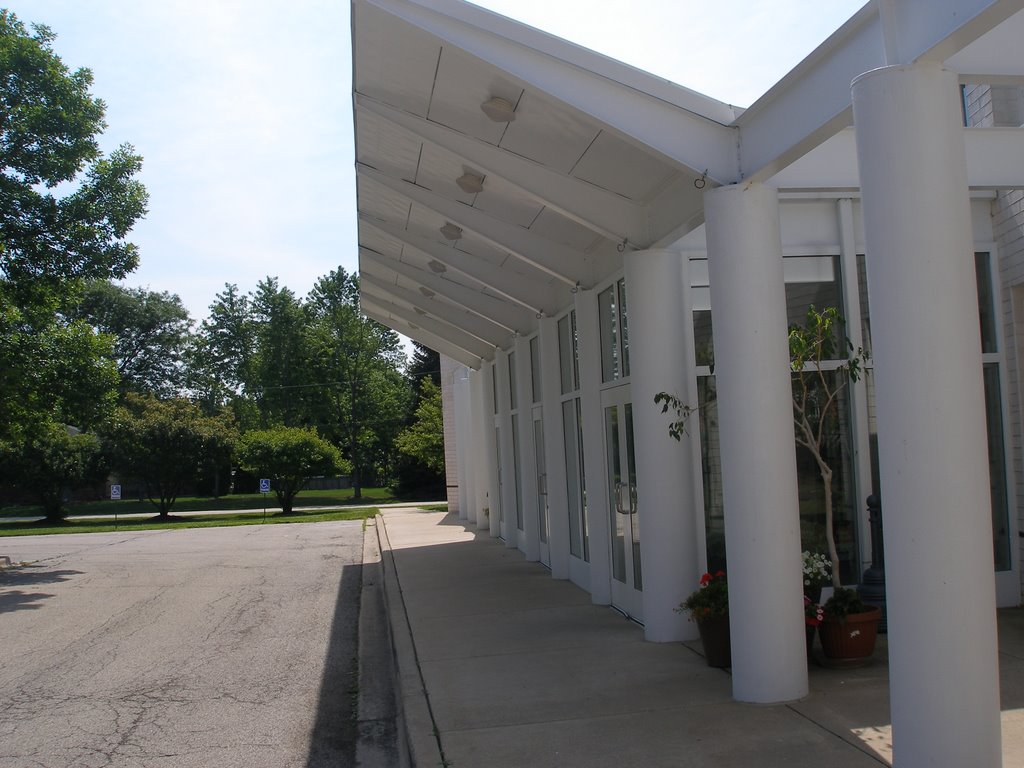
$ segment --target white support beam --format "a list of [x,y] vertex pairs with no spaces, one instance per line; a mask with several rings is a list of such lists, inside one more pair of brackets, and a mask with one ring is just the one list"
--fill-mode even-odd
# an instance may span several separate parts
[[850,85],[857,76],[887,64],[886,47],[888,42],[890,56],[898,55],[901,64],[922,60],[945,61],[1024,7],[1024,0],[908,0],[892,4],[891,12],[887,12],[885,32],[876,2],[869,3],[735,121],[740,129],[741,178],[754,181],[765,181],[842,129],[852,125],[852,106]]
[[639,248],[647,247],[651,238],[646,217],[642,207],[621,196],[586,182],[553,170],[533,161],[442,125],[391,107],[363,95],[356,94],[356,111],[364,110],[424,140],[461,157],[483,174],[499,177],[534,200],[604,237],[616,242],[627,241]]
[[[963,132],[965,148],[968,161],[968,181],[971,189],[1014,189],[1024,187],[1024,128],[965,128]],[[769,180],[770,185],[781,190],[817,189],[826,190],[860,190],[860,179],[854,128],[847,128],[812,150]]]
[[479,358],[483,358],[493,353],[493,347],[459,328],[429,315],[421,315],[414,311],[398,304],[372,286],[366,286],[360,288],[361,302],[378,311],[383,311],[392,316],[403,319],[407,322],[421,327],[438,337],[448,340],[452,344]]
[[536,313],[507,303],[502,299],[491,296],[434,273],[365,248],[360,248],[360,272],[369,271],[380,276],[385,276],[390,272],[400,275],[488,320],[506,332],[525,334],[531,329]]
[[707,168],[709,177],[718,182],[732,180],[739,174],[735,132],[727,126],[735,116],[734,108],[684,88],[675,86],[604,57],[467,4],[441,0],[369,0],[370,4],[432,34],[515,77],[527,85],[594,118],[619,137],[666,160],[681,169],[700,176]]
[[402,319],[389,316],[387,312],[368,308],[362,306],[361,311],[363,315],[440,353],[444,354],[473,369],[480,370],[483,363],[481,359],[449,342],[426,331],[417,325],[409,323]]
[[563,308],[565,301],[564,293],[560,298],[557,291],[524,275],[508,270],[454,248],[444,246],[434,241],[413,234],[399,226],[360,215],[359,220],[360,227],[369,226],[442,263],[448,268],[465,275],[511,301],[529,310],[532,314],[543,313],[550,316],[555,314]]
[[510,334],[481,317],[457,307],[440,302],[424,296],[417,291],[413,291],[365,272],[360,275],[360,287],[370,287],[372,293],[385,296],[408,305],[415,311],[419,309],[430,316],[451,324],[491,346],[507,346],[514,340]]
[[493,246],[512,255],[527,264],[571,286],[589,283],[591,279],[590,259],[581,252],[538,236],[518,225],[510,224],[462,203],[451,200],[408,181],[394,179],[368,166],[357,164],[357,175],[374,181],[445,218]]

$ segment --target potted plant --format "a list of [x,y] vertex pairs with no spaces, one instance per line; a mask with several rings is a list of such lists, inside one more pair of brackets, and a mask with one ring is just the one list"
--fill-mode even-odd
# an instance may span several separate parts
[[823,609],[820,603],[822,588],[831,583],[831,561],[825,554],[804,550],[802,554],[802,574],[804,598],[806,646],[808,658],[811,654],[817,629],[823,618]]
[[823,651],[827,661],[835,665],[847,666],[868,663],[874,651],[881,611],[878,606],[870,606],[862,602],[856,590],[838,586],[823,607],[824,618],[818,628]]
[[706,573],[700,578],[700,586],[684,600],[676,610],[680,612],[688,612],[692,621],[697,623],[706,661],[710,667],[731,667],[731,651],[728,606],[728,589],[726,575],[723,571],[718,571],[714,574]]

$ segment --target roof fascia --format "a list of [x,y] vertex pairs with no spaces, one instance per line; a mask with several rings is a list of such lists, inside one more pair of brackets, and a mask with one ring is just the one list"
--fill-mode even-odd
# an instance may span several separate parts
[[[432,0],[428,3],[405,0],[363,0],[372,5],[500,69],[529,86],[590,116],[621,138],[649,152],[653,152],[680,169],[699,176],[704,173],[718,183],[738,177],[737,136],[729,124],[737,111],[723,104],[713,118],[695,110],[699,107],[709,112],[714,100],[689,98],[695,93],[676,92],[676,100],[691,103],[691,109],[668,100],[667,81],[661,80],[661,88],[652,86],[658,80],[633,69],[627,78],[625,65],[613,66],[611,61],[589,51],[585,56],[581,48],[518,23],[453,0]],[[643,90],[641,79],[650,87]]]

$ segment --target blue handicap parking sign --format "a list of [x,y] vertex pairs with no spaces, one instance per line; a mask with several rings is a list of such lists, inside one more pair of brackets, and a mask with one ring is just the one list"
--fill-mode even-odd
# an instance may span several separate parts
[[271,489],[270,486],[270,479],[264,478],[259,480],[260,484],[260,493],[269,493]]

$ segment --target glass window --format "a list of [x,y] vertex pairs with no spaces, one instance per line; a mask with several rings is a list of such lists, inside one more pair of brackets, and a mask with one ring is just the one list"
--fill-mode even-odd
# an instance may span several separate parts
[[541,372],[539,353],[539,339],[535,336],[529,341],[530,353],[531,381],[532,402],[536,403],[540,402],[542,395]]
[[586,519],[586,514],[582,444],[579,413],[580,404],[578,397],[562,402],[562,413],[568,500],[570,544],[570,552],[573,556],[589,561]]
[[515,495],[516,523],[518,530],[523,530],[522,484],[520,463],[519,456],[519,441],[518,418],[513,418],[511,422],[512,428],[512,444],[514,471],[515,489]]
[[570,312],[571,324],[572,373],[572,391],[577,391],[580,387],[579,364],[579,342],[576,311],[575,309]]
[[601,292],[598,297],[601,348],[602,382],[609,382],[619,377],[619,355],[617,309],[614,284]]
[[714,352],[712,332],[712,313],[708,310],[695,310],[693,314],[695,365],[700,366],[707,366],[713,369],[714,363]]
[[508,374],[510,394],[510,409],[514,411],[518,408],[517,399],[517,378],[516,357],[515,352],[510,352],[507,357],[508,363]]
[[630,377],[630,371],[629,340],[628,329],[628,314],[625,282],[624,278],[618,281],[617,286],[620,310],[619,317],[620,323],[621,357],[622,377]]
[[560,377],[560,392],[564,395],[574,391],[572,370],[573,362],[573,347],[572,330],[570,324],[570,315],[566,315],[557,322],[558,336]]
[[698,380],[698,398],[701,442],[706,544],[708,570],[713,573],[719,570],[727,570],[723,494],[722,489],[721,458],[718,425],[716,381],[714,376],[700,376]]
[[497,366],[493,362],[490,366],[492,389],[493,412],[496,416],[499,411],[499,402],[497,382]]
[[998,352],[998,348],[996,328],[996,311],[994,299],[989,254],[982,252],[975,254],[975,266],[982,350],[983,354]]
[[985,363],[983,369],[988,435],[988,456],[989,462],[995,567],[997,571],[1010,570],[1011,566],[1008,497],[1005,463],[1000,377],[998,363]]
[[[787,268],[787,282],[785,286],[787,305],[788,325],[803,324],[809,307],[813,305],[819,312],[830,307],[836,307],[842,316],[844,311],[838,278],[839,272],[839,256],[834,256],[788,258],[788,261],[795,266]],[[831,271],[832,279],[822,280],[821,274]]]

